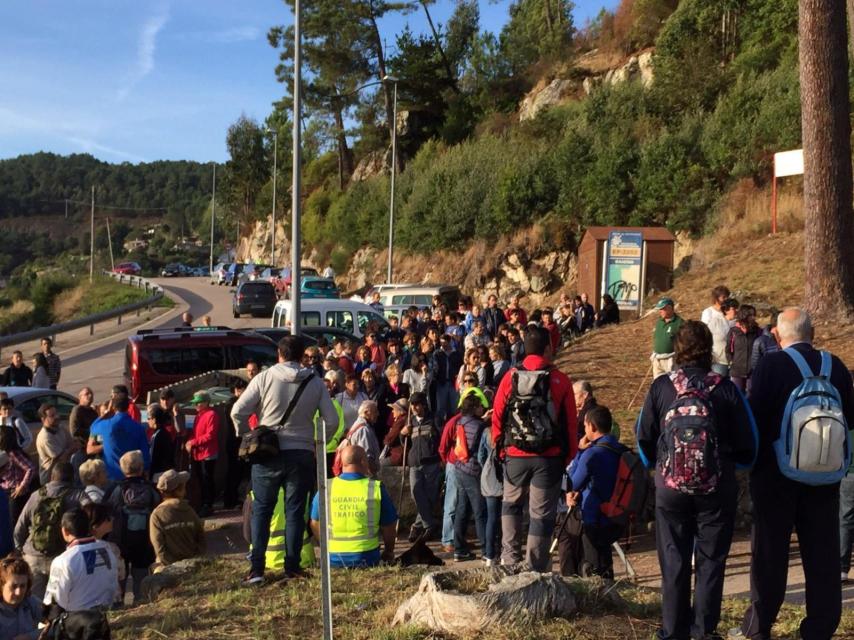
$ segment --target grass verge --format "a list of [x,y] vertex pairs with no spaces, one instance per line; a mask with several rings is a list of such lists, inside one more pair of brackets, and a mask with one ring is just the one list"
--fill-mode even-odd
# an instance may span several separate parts
[[[119,640],[152,640],[166,637],[178,640],[202,638],[226,638],[230,640],[258,640],[316,638],[321,636],[319,585],[316,570],[311,580],[271,582],[260,588],[242,588],[237,584],[246,561],[227,558],[205,562],[179,587],[162,595],[156,602],[111,614],[113,637]],[[452,640],[450,636],[417,627],[390,627],[397,606],[416,591],[424,569],[414,568],[383,567],[369,570],[333,570],[332,594],[335,638],[341,640]],[[548,638],[571,640],[597,640],[651,638],[657,628],[660,611],[657,593],[626,585],[619,593],[629,604],[628,613],[616,613],[606,607],[592,615],[580,615],[568,620],[558,619],[532,625],[500,627],[459,639],[538,640]],[[804,608],[786,605],[781,613],[773,636],[782,640],[795,639]],[[747,604],[744,599],[726,599],[719,631],[738,625]],[[854,638],[854,611],[845,610],[838,637]]]

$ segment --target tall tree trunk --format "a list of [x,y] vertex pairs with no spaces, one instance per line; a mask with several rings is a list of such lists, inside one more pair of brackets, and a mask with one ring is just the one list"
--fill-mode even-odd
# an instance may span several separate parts
[[851,59],[854,59],[854,0],[846,0],[847,9],[849,38],[849,55]]
[[439,53],[452,88],[455,93],[460,94],[457,82],[456,76],[452,69],[443,47],[438,33],[436,29],[427,5],[426,0],[419,0],[425,12],[437,49]]
[[339,186],[343,190],[346,184],[347,179],[351,176],[354,170],[352,153],[347,144],[343,115],[342,111],[336,107],[333,115],[336,127],[336,139],[338,154],[339,180]]
[[852,174],[849,109],[849,97],[845,5],[842,0],[799,0],[799,49],[803,145],[804,149],[805,269],[805,302],[810,312],[824,320],[850,318],[854,309],[854,226],[852,206]]
[[551,0],[544,0],[544,6],[545,18],[547,30],[550,36],[554,33]]

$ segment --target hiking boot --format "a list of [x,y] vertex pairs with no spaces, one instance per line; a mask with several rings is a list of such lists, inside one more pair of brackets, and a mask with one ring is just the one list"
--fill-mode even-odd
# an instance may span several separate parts
[[266,581],[263,575],[254,572],[250,572],[247,576],[242,579],[241,584],[242,586],[247,587],[260,586]]
[[409,531],[408,540],[410,543],[414,543],[421,535],[423,531],[424,531],[422,527],[413,524]]
[[492,567],[496,565],[496,560],[492,558],[488,558],[484,557],[483,560],[486,567]]
[[310,574],[302,568],[292,570],[285,570],[284,577],[289,580],[298,579],[309,578]]
[[476,559],[476,555],[470,551],[460,554],[454,553],[454,562],[462,562],[474,560]]

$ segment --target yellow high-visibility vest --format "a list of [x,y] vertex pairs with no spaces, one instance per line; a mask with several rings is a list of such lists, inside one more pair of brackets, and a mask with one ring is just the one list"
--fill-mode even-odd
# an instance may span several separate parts
[[[343,409],[339,402],[333,397],[332,402],[336,410],[338,417],[338,427],[334,435],[327,443],[326,452],[332,454],[336,452],[338,446],[346,431],[344,419]],[[314,415],[315,436],[317,439],[319,432],[317,431],[319,424],[322,420],[318,411]]]
[[378,480],[367,478],[349,480],[338,477],[329,480],[329,553],[356,553],[375,550],[379,548],[381,496],[381,484]]
[[[284,570],[286,554],[286,525],[285,494],[284,489],[280,489],[277,502],[271,520],[269,541],[265,555],[265,570]],[[311,539],[308,524],[306,525],[300,557],[300,567],[305,569],[313,566],[315,559],[314,549]],[[308,523],[308,512],[311,504],[307,504],[306,517]],[[255,494],[249,492],[253,499]]]

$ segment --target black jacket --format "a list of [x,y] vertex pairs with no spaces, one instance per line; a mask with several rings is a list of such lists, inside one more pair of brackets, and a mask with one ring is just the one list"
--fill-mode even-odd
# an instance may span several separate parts
[[439,462],[438,448],[440,433],[433,417],[428,413],[423,419],[413,414],[410,417],[410,441],[408,457],[408,464],[415,467]]
[[[719,453],[721,461],[721,483],[735,483],[735,465],[749,465],[755,458],[755,428],[749,407],[740,392],[730,380],[725,379],[711,392],[710,401],[715,415],[719,441]],[[640,451],[647,466],[656,466],[655,480],[657,488],[662,486],[659,470],[656,465],[659,441],[666,413],[676,397],[676,391],[669,376],[659,376],[653,383],[647,395],[637,426],[637,439]],[[687,375],[704,377],[708,373],[701,368],[689,367],[684,369]]]
[[754,341],[760,336],[760,329],[756,327],[746,333],[736,326],[730,329],[727,340],[727,352],[730,363],[730,376],[745,378],[749,376],[751,372],[751,359]]
[[[752,382],[750,402],[755,417],[759,435],[759,451],[754,473],[779,472],[772,443],[779,437],[782,419],[790,393],[802,382],[802,377],[796,365],[789,355],[782,351],[774,353],[768,353],[762,358],[752,376]],[[830,381],[840,393],[842,409],[849,426],[854,426],[854,389],[850,372],[838,357],[833,356]],[[793,346],[805,359],[815,373],[820,370],[820,352],[807,343],[800,343]]]
[[482,315],[485,321],[486,329],[490,336],[494,339],[498,334],[498,328],[506,322],[505,316],[503,311],[497,306],[493,308],[487,307],[483,310]]
[[21,367],[15,367],[10,365],[2,375],[2,386],[14,386],[18,387],[25,386],[31,386],[33,377],[33,371],[26,365],[22,363]]

